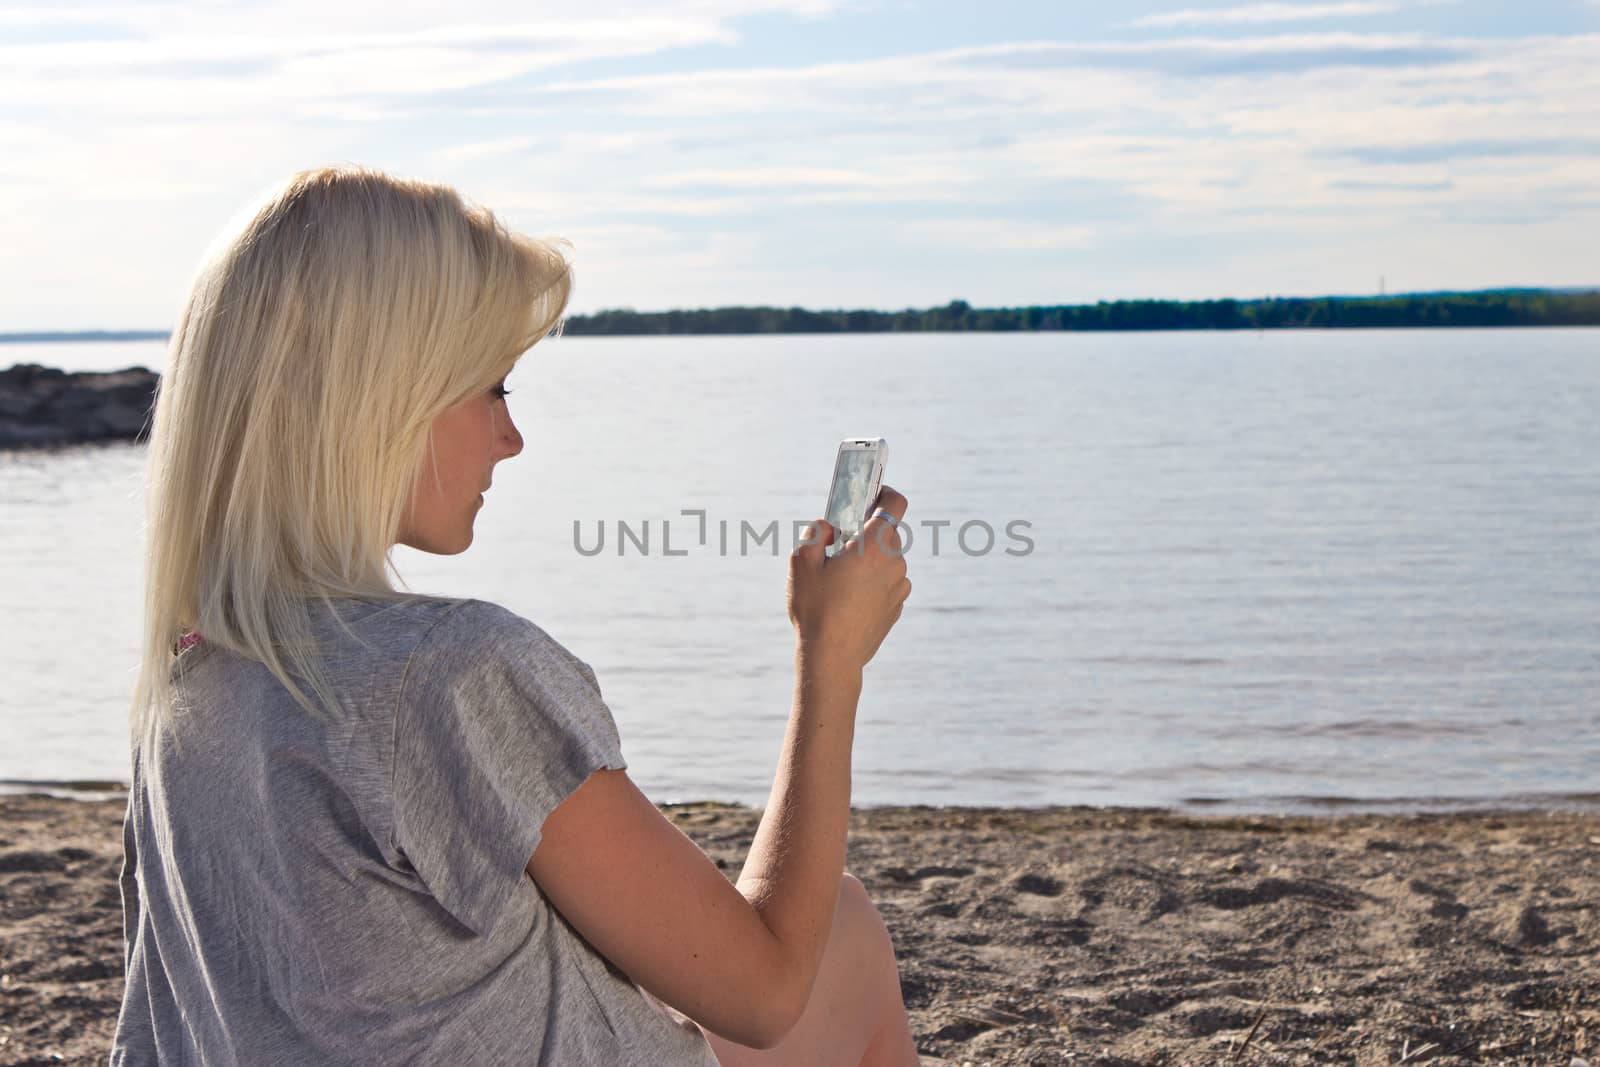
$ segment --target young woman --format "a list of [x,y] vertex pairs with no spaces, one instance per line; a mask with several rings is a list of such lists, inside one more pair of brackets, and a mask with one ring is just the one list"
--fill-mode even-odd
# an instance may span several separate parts
[[890,937],[859,882],[843,873],[854,719],[864,671],[911,591],[895,530],[908,502],[887,488],[856,552],[823,556],[833,531],[819,519],[790,561],[788,610],[797,634],[794,701],[777,775],[745,867],[734,885],[634,787],[593,672],[535,624],[489,602],[417,595],[397,589],[390,551],[397,542],[442,555],[465,551],[496,465],[522,451],[502,383],[519,356],[558,325],[571,288],[568,262],[555,245],[517,234],[449,188],[345,166],[298,173],[251,207],[207,253],[174,333],[150,436],[144,646],[133,710],[133,777],[124,832],[125,992],[110,1063],[131,1064],[915,1064]]

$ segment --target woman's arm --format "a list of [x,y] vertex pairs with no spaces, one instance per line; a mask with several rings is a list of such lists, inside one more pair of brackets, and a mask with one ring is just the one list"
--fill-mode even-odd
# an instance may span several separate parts
[[[587,941],[638,984],[713,1032],[740,1044],[764,1049],[777,1043],[799,1018],[810,995],[835,910],[847,835],[854,720],[865,667],[898,617],[910,587],[894,526],[875,518],[863,532],[863,549],[827,559],[822,550],[833,532],[822,522],[823,541],[799,548],[790,561],[789,611],[797,633],[794,701],[773,789],[737,887],[730,885],[707,856],[642,795],[623,771],[598,770],[548,817],[527,870],[548,898]],[[886,486],[877,504],[899,521],[906,510],[906,499]]]

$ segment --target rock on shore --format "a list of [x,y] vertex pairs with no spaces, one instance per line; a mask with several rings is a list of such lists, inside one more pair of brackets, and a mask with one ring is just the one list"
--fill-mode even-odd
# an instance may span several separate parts
[[18,364],[0,372],[0,449],[40,448],[99,441],[142,441],[147,438],[159,375],[141,366],[118,371],[71,373],[35,364]]

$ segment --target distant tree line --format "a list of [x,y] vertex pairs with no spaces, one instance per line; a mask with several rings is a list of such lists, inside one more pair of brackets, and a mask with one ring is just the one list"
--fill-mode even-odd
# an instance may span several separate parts
[[[1332,297],[1189,301],[1142,300],[1009,308],[975,308],[960,299],[931,309],[814,311],[802,308],[744,307],[648,312],[621,309],[568,317],[563,330],[568,335],[660,335],[973,331],[1091,331],[1573,326],[1600,326],[1600,290],[1503,289],[1474,292],[1421,293],[1380,297]],[[166,340],[165,331],[80,331],[0,333],[0,342]]]
[[1190,301],[1135,300],[1090,304],[981,309],[959,300],[929,310],[877,311],[814,311],[801,308],[741,307],[653,312],[610,310],[567,318],[564,333],[571,335],[641,335],[973,331],[1239,330],[1305,328],[1600,326],[1600,291],[1503,290],[1466,293],[1411,294],[1388,297],[1336,297]]

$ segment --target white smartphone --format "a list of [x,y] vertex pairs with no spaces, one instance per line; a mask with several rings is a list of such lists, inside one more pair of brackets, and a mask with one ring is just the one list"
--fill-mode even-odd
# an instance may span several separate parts
[[866,521],[868,509],[876,499],[880,489],[887,455],[887,444],[883,438],[849,438],[840,443],[824,516],[835,531],[834,542],[825,550],[828,556],[837,555],[844,543],[861,532]]

